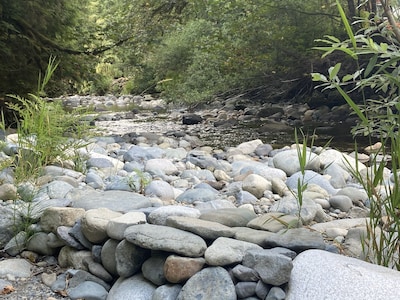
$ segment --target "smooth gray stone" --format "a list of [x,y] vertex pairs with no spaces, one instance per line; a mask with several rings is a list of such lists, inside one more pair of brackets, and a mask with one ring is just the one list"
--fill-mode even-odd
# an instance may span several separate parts
[[6,259],[8,260],[4,260],[0,261],[0,277],[6,277],[7,275],[17,277],[25,278],[30,277],[32,272],[31,273],[32,266],[27,260],[23,259]]
[[291,189],[293,190],[297,190],[298,182],[299,179],[304,181],[304,183],[310,184],[312,183],[317,185],[326,190],[329,194],[334,195],[336,194],[338,190],[334,188],[331,184],[326,178],[319,174],[313,171],[309,170],[305,170],[304,177],[303,179],[303,175],[301,172],[297,172],[290,176],[286,181],[287,186]]
[[254,211],[244,208],[228,208],[224,209],[220,209],[207,211],[201,214],[200,219],[210,221],[217,222],[230,227],[246,227],[247,223],[253,219],[257,217]]
[[150,255],[150,250],[142,248],[129,242],[123,239],[117,246],[115,252],[116,268],[117,272],[120,277],[129,277],[133,275],[138,272],[141,268],[143,263]]
[[242,264],[257,271],[262,281],[268,284],[278,286],[288,282],[290,277],[293,266],[292,259],[284,255],[275,253],[275,252],[264,249],[260,250],[252,250],[247,251],[243,258]]
[[198,188],[194,189],[189,189],[185,191],[175,199],[179,203],[192,204],[195,202],[208,202],[217,199],[217,195],[212,191],[208,189],[201,188]]
[[272,287],[267,296],[265,299],[266,300],[285,300],[286,294],[280,287]]
[[52,291],[56,293],[58,292],[65,291],[65,290],[67,286],[67,273],[63,273],[59,275],[58,274],[56,281],[54,282],[53,283],[50,288],[51,288]]
[[92,274],[97,277],[106,282],[111,282],[113,279],[112,275],[104,268],[102,264],[95,262],[92,257],[88,257],[84,259],[84,263],[91,274]]
[[347,212],[352,208],[353,204],[352,200],[347,196],[345,195],[336,195],[329,198],[329,202],[332,207],[336,209],[339,209],[344,212]]
[[166,260],[169,255],[165,253],[161,254],[162,253],[154,255],[154,254],[143,263],[141,268],[143,276],[148,280],[155,284],[155,285],[159,286],[163,285],[167,283],[167,281],[164,275],[164,265]]
[[72,228],[70,229],[69,234],[70,235],[74,238],[82,245],[87,249],[91,249],[93,245],[92,244],[83,234],[82,232],[81,219],[78,219]]
[[181,230],[169,227],[150,224],[140,224],[129,227],[125,230],[125,236],[126,240],[134,244],[147,249],[167,251],[190,257],[199,257],[203,255],[207,247],[205,241],[200,237],[194,234]]
[[159,287],[155,290],[151,299],[152,300],[176,300],[182,288],[182,286],[178,284],[167,284]]
[[274,233],[262,230],[258,230],[246,227],[235,227],[231,228],[233,229],[235,233],[234,237],[235,239],[245,241],[256,244],[260,246],[264,247],[265,241],[269,236],[274,235]]
[[265,244],[266,248],[279,247],[287,248],[292,250],[296,252],[299,252],[310,249],[323,249],[327,248],[321,233],[314,231],[309,230],[305,228],[294,228],[292,229],[283,230],[275,234],[270,236],[265,239]]
[[22,219],[21,221],[21,217],[19,214],[15,214],[15,210],[10,206],[2,205],[0,205],[0,216],[1,214],[0,223],[0,249],[4,249],[3,248],[11,239],[14,236],[15,232],[14,230],[15,226],[19,227],[17,226],[21,225]]
[[93,171],[86,173],[85,181],[88,185],[95,189],[100,189],[104,187],[104,184],[103,180],[100,175]]
[[96,168],[100,169],[109,168],[113,168],[114,166],[114,165],[109,159],[97,157],[92,157],[87,160],[87,167],[90,168]]
[[131,277],[127,278],[120,277],[115,283],[109,292],[107,300],[148,300],[152,299],[153,294],[156,288],[156,286],[150,282],[145,279],[140,273]]
[[229,265],[235,263],[240,263],[245,255],[246,252],[252,249],[262,250],[262,248],[255,244],[230,238],[220,237],[213,242],[206,250],[204,256],[207,264],[215,266],[222,266]]
[[79,286],[82,282],[89,281],[94,282],[101,286],[106,290],[110,290],[110,285],[101,279],[86,271],[82,270],[73,270],[72,274],[72,278],[70,278],[68,282],[68,286],[69,288],[73,288]]
[[219,237],[234,237],[234,230],[231,228],[220,223],[203,220],[196,218],[185,217],[179,216],[171,216],[167,218],[166,225],[175,228],[180,229],[194,233],[200,236],[205,239],[215,240]]
[[247,267],[244,266],[240,264],[238,264],[231,271],[234,277],[238,279],[239,281],[252,282],[256,282],[260,279],[258,274],[254,269]]
[[265,299],[269,292],[271,288],[271,285],[265,283],[261,280],[260,279],[257,283],[256,289],[255,291],[257,296],[261,299]]
[[101,192],[93,190],[90,190],[82,192],[76,192],[76,195],[70,193],[67,197],[71,197],[72,201],[72,207],[82,208],[86,210],[99,208],[100,207],[107,208],[114,211],[122,212],[126,212],[142,208],[151,207],[152,205],[149,199],[139,194],[133,193],[134,192],[112,190]]
[[398,300],[400,293],[400,272],[391,269],[376,265],[357,259],[319,250],[308,250],[298,255],[293,262],[293,268],[288,287],[286,300],[293,300],[301,299],[314,300],[318,300],[322,299],[329,300],[343,299],[360,300],[370,299],[389,300]]
[[159,158],[161,158],[165,156],[165,152],[163,149],[156,147],[142,147],[134,145],[133,145],[127,150],[129,151],[125,152],[123,156],[123,160],[128,162],[135,161],[139,162],[146,161],[150,159]]
[[[24,231],[20,231],[6,244],[3,250],[7,252],[7,254],[11,256],[15,256],[22,252],[26,247],[26,240],[28,236],[28,234]],[[45,234],[46,236],[47,238],[47,234]],[[43,248],[47,248],[49,247],[45,247]]]
[[110,239],[106,241],[101,249],[101,262],[105,269],[111,274],[115,276],[117,276],[118,275],[117,268],[116,256],[115,255],[116,249],[119,243],[119,241],[111,239]]
[[148,216],[148,222],[152,224],[159,225],[166,225],[167,218],[171,216],[182,216],[186,217],[197,218],[201,215],[200,211],[194,208],[182,206],[162,206],[157,208],[150,212]]
[[257,284],[256,282],[247,282],[243,281],[245,282],[239,282],[235,285],[235,289],[238,297],[241,298],[246,298],[255,295],[255,292]]
[[176,300],[202,299],[213,300],[236,300],[237,298],[235,287],[229,274],[224,268],[220,267],[210,267],[200,271],[190,278],[183,287]]
[[73,227],[65,226],[60,226],[58,227],[57,228],[57,234],[60,239],[68,246],[69,246],[78,250],[82,250],[86,248],[78,242],[76,239],[69,234],[69,233],[72,228]]
[[206,169],[203,169],[199,170],[184,170],[181,175],[180,177],[183,179],[191,179],[195,177],[201,180],[210,181],[214,181],[216,180],[215,177],[211,171]]
[[175,198],[174,191],[171,185],[168,183],[164,181],[158,180],[154,180],[151,182],[145,187],[144,192],[146,196],[151,197],[156,197],[164,201],[166,201],[171,200]]

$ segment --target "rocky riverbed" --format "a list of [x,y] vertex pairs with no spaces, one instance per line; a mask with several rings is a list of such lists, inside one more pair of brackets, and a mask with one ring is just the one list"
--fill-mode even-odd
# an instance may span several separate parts
[[[122,103],[152,109],[144,113],[139,111],[100,114],[96,120],[96,127],[103,135],[91,139],[78,153],[84,163],[85,172],[77,172],[72,161],[46,167],[36,183],[16,186],[10,169],[1,170],[0,196],[1,200],[0,243],[2,258],[0,262],[0,294],[9,299],[312,299],[398,299],[400,272],[366,263],[361,242],[365,235],[371,199],[351,175],[349,165],[367,171],[368,154],[357,156],[330,148],[312,147],[307,150],[307,171],[302,175],[295,146],[278,146],[250,136],[247,141],[222,147],[211,145],[196,132],[222,121],[224,112],[231,115],[225,120],[242,120],[247,118],[246,109],[235,109],[235,102],[216,108],[193,112],[181,110],[166,111],[164,104],[155,99],[128,97],[90,99],[98,111]],[[171,127],[140,122],[154,114],[168,114]],[[4,136],[3,159],[13,154],[13,135]],[[296,195],[299,179],[307,183],[301,208]],[[265,118],[278,133],[291,123]],[[86,98],[73,97],[63,100],[72,107],[85,104]],[[25,221],[31,224],[26,231],[16,231]],[[392,185],[392,174],[387,170],[387,183]],[[128,119],[132,121],[116,129],[112,124],[121,124]],[[308,110],[304,110],[298,119],[303,122]],[[35,196],[28,201],[23,196],[30,194]],[[182,124],[183,116],[191,124]],[[135,127],[127,128],[129,123],[136,123]]]

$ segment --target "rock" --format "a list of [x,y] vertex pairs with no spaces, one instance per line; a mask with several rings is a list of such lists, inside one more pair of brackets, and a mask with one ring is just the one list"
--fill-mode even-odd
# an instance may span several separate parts
[[18,226],[22,221],[20,216],[16,216],[15,211],[11,207],[3,205],[0,205],[0,216],[1,214],[0,223],[0,249],[1,249],[11,240],[15,233],[14,228],[14,226]]
[[173,188],[170,184],[164,181],[158,180],[154,180],[147,185],[144,190],[144,194],[149,197],[156,197],[164,201],[172,200],[175,199],[175,196]]
[[50,207],[45,210],[40,219],[40,226],[44,232],[51,232],[56,233],[58,226],[68,226],[72,227],[78,219],[82,218],[85,213],[85,210],[81,208],[59,207]]
[[182,124],[187,125],[193,125],[201,123],[203,120],[203,119],[200,115],[194,114],[187,114],[183,116],[182,120]]
[[150,255],[150,250],[142,248],[135,245],[126,241],[127,240],[122,240],[117,246],[115,250],[115,255],[116,269],[117,273],[120,277],[124,277],[126,278],[131,276],[137,273],[141,269],[142,265]]
[[185,191],[176,198],[177,203],[192,204],[195,202],[206,202],[214,200],[216,200],[216,194],[212,191],[208,189],[202,188],[197,188],[193,189],[189,189]]
[[210,221],[217,222],[230,227],[245,227],[249,221],[250,221],[258,216],[252,211],[248,209],[244,208],[228,208],[222,209],[212,210],[204,212],[200,215],[200,219]]
[[163,285],[167,283],[167,281],[166,277],[164,273],[165,263],[168,256],[168,254],[160,252],[161,253],[153,253],[151,257],[150,257],[142,264],[142,268],[141,268],[143,276],[148,280],[155,284],[155,285],[159,286]]
[[245,253],[251,249],[263,249],[259,246],[251,243],[228,238],[220,237],[213,242],[206,250],[204,256],[207,264],[215,266],[220,266],[229,265],[235,263],[240,263],[244,257]]
[[180,229],[194,233],[200,236],[205,239],[214,240],[220,237],[234,237],[234,230],[229,227],[216,222],[213,222],[194,218],[178,216],[171,216],[167,218],[166,225],[175,228]]
[[282,170],[275,168],[271,167],[264,163],[252,161],[244,161],[236,161],[232,163],[232,173],[233,177],[242,174],[247,174],[245,173],[251,174],[251,173],[259,175],[270,181],[274,178],[278,178],[286,181],[287,177],[286,173]]
[[83,246],[87,249],[91,249],[93,245],[92,244],[84,235],[82,231],[82,228],[81,219],[78,219],[74,225],[69,231],[69,235],[70,235],[76,240]]
[[295,173],[288,178],[286,182],[287,186],[292,190],[297,190],[298,185],[298,181],[304,182],[306,184],[315,184],[326,190],[330,195],[334,195],[337,193],[337,189],[334,188],[326,178],[319,174],[315,172],[310,170],[306,170],[304,174],[304,175],[300,172]]
[[334,208],[339,209],[344,212],[347,212],[352,208],[353,204],[352,200],[347,196],[345,195],[335,195],[331,197],[330,197],[329,201],[330,205]]
[[[302,152],[302,149],[293,149],[289,150],[282,151],[274,155],[273,160],[274,166],[279,169],[284,171],[288,176],[290,176],[300,171],[299,155],[298,151]],[[320,160],[318,156],[314,153],[307,151],[306,156],[306,162],[305,169],[309,170],[318,171],[320,170]]]
[[249,142],[244,142],[238,145],[236,148],[244,154],[250,154],[254,153],[257,148],[263,144],[261,140],[259,139],[255,139],[257,140],[247,141]]
[[258,274],[254,269],[247,267],[244,266],[240,264],[238,264],[231,271],[234,277],[240,281],[249,282],[258,282],[259,278],[260,279]]
[[108,239],[107,230],[107,225],[110,220],[117,217],[121,216],[122,214],[118,212],[113,211],[107,208],[99,208],[97,209],[92,209],[87,211],[82,218],[82,231],[85,237],[91,242],[97,244],[102,243]]
[[31,276],[31,272],[32,266],[27,260],[23,259],[6,259],[8,260],[4,260],[0,261],[0,277],[4,277],[11,276],[21,278],[27,278]]
[[359,218],[357,219],[341,219],[323,223],[319,223],[312,225],[311,224],[311,229],[315,230],[321,233],[324,233],[328,228],[332,228],[349,229],[355,227],[366,226],[368,219],[366,218]]
[[298,255],[293,262],[293,268],[288,287],[287,300],[303,299],[314,300],[321,299],[321,295],[325,300],[342,299],[362,300],[367,299],[397,299],[400,292],[400,287],[398,283],[400,280],[400,272],[380,266],[371,264],[364,261],[320,250],[308,250]]
[[351,199],[353,204],[359,206],[364,206],[369,198],[367,192],[363,189],[362,189],[349,186],[347,187],[341,188],[335,196],[344,195]]
[[145,164],[144,171],[149,172],[150,174],[161,175],[159,174],[172,175],[177,175],[178,173],[178,168],[173,164],[171,160],[158,158],[159,159],[152,159],[148,160]]
[[[115,252],[116,254],[116,249],[120,241],[110,239],[106,241],[101,249],[100,256],[100,261],[106,270],[111,274],[115,276],[118,276],[117,267],[116,257]],[[92,249],[93,253],[94,249]],[[95,255],[92,256],[96,257]]]
[[165,151],[157,147],[142,147],[134,145],[132,145],[128,150],[128,151],[124,153],[123,158],[123,160],[129,162],[133,161],[140,162],[146,161],[150,159],[161,158],[165,155]]
[[297,216],[291,215],[287,215],[282,213],[274,212],[270,212],[272,213],[267,213],[250,221],[246,226],[255,229],[265,230],[271,232],[277,232],[283,229],[287,229],[289,227],[297,227],[301,226],[301,220]]
[[264,283],[273,285],[278,286],[288,282],[291,275],[291,271],[293,267],[292,259],[284,255],[277,253],[273,251],[263,249],[259,250],[255,249],[253,250],[248,250],[243,258],[242,264],[247,267],[251,268],[257,271],[261,279]]
[[255,296],[256,285],[257,287],[257,282],[238,282],[235,286],[236,293],[239,298],[241,299],[253,296],[254,294]]
[[356,170],[357,167],[359,171],[367,167],[363,164],[355,160],[356,159],[350,156],[351,155],[346,154],[334,149],[326,149],[319,154],[319,158],[321,163],[321,167],[323,168],[333,163],[337,164],[346,171]]
[[274,235],[274,233],[262,230],[257,230],[246,227],[235,227],[231,229],[233,229],[235,233],[234,237],[235,239],[245,241],[256,244],[263,247],[265,243],[265,241],[269,236]]
[[83,250],[81,251],[75,249],[67,246],[64,246],[60,251],[58,257],[58,261],[60,266],[65,268],[66,267],[72,267],[76,269],[85,270],[87,270],[87,268],[84,262],[84,261],[87,257],[91,257],[91,253],[92,252]]
[[277,233],[266,238],[264,245],[268,248],[277,247],[282,247],[290,249],[296,252],[304,251],[310,249],[320,249],[324,250],[326,247],[323,237],[321,233],[304,228],[295,228],[291,229],[285,229]]
[[224,268],[220,267],[209,267],[197,273],[189,279],[183,287],[178,296],[176,300],[196,299],[219,300],[223,299],[226,300],[236,300],[237,298],[235,287],[228,273]]
[[92,257],[85,258],[84,261],[83,261],[89,272],[100,279],[106,282],[110,282],[113,281],[113,278],[111,274],[104,268],[102,264],[95,262]]
[[176,300],[182,288],[182,286],[178,284],[173,284],[175,285],[170,284],[166,284],[159,287],[154,291],[152,298],[152,300]]
[[72,278],[70,278],[68,282],[68,286],[69,288],[73,288],[79,286],[82,282],[86,282],[88,281],[96,283],[102,287],[107,291],[111,290],[110,289],[110,285],[88,272],[83,270],[71,270],[71,269],[67,271],[68,275],[72,276]]
[[166,225],[167,219],[168,217],[173,216],[182,216],[187,217],[196,218],[200,217],[201,214],[199,210],[194,208],[182,206],[164,206],[157,208],[150,213],[148,217],[148,222],[157,225]]
[[242,185],[243,190],[249,192],[255,196],[257,198],[261,198],[266,190],[270,190],[272,189],[272,185],[271,184],[268,180],[261,176],[256,174],[250,174],[243,180]]
[[[26,241],[28,236],[27,232],[23,231],[20,231],[5,245],[3,249],[7,254],[11,256],[15,256],[22,252],[25,249],[26,245]],[[42,234],[46,236],[46,241],[47,239],[47,234],[44,233]]]
[[198,236],[178,229],[158,225],[148,224],[141,224],[139,225],[134,225],[126,229],[125,234],[126,240],[134,244],[147,249],[167,251],[190,257],[199,257],[203,255],[207,247],[205,241]]
[[131,277],[127,278],[122,277],[117,280],[109,292],[107,300],[122,300],[120,299],[129,300],[147,300],[152,299],[152,296],[156,288],[156,286],[151,283],[144,278],[140,273]]
[[17,199],[18,195],[17,194],[17,189],[15,185],[10,183],[5,183],[0,185],[0,199],[5,201],[9,200],[13,200]]
[[166,260],[164,266],[164,273],[165,277],[169,282],[174,283],[179,283],[183,282],[187,280],[202,269],[205,263],[205,259],[201,257],[197,258],[191,258],[178,256],[174,255],[170,255]]
[[125,191],[119,191],[115,190],[103,191],[102,192],[93,190],[82,191],[78,190],[73,190],[75,191],[70,192],[68,196],[71,200],[73,207],[78,208],[82,208],[86,210],[95,209],[100,207],[109,209],[114,211],[121,212],[127,212],[138,209],[143,208],[151,207],[151,203],[150,200],[142,195],[131,192]]
[[107,298],[108,293],[105,288],[100,285],[100,284],[90,281],[85,281],[75,287],[67,289],[67,295],[73,300],[83,299],[88,300],[106,300]]
[[264,299],[267,300],[285,300],[286,296],[286,293],[279,287],[272,287],[268,293],[266,298]]
[[86,248],[78,242],[76,239],[72,237],[69,233],[72,228],[73,227],[63,226],[59,226],[57,229],[57,235],[65,244],[65,245],[69,246],[78,250],[82,250]]
[[142,212],[129,212],[120,216],[110,219],[106,227],[106,232],[109,237],[116,240],[122,240],[124,237],[124,233],[125,231],[129,226],[146,223],[146,215]]

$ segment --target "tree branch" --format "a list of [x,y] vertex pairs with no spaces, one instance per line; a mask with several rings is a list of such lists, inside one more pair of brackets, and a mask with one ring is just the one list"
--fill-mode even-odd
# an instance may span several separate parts
[[390,5],[390,1],[388,0],[381,0],[381,3],[384,9],[384,11],[386,15],[394,33],[397,41],[400,43],[400,30],[397,26],[397,24],[392,12]]
[[97,55],[120,45],[132,38],[131,36],[120,40],[111,45],[97,48],[93,50],[76,50],[67,48],[62,46],[58,44],[39,32],[32,28],[28,23],[23,20],[19,20],[13,19],[14,23],[19,27],[20,33],[30,40],[34,40],[35,42],[39,42],[43,48],[49,47],[62,52],[73,55],[82,55],[80,54],[89,55]]

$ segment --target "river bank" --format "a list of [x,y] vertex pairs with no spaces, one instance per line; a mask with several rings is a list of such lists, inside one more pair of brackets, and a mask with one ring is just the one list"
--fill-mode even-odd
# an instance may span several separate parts
[[[280,147],[257,139],[249,139],[233,146],[212,147],[200,137],[188,133],[195,126],[204,131],[204,124],[215,124],[223,114],[221,107],[200,112],[177,110],[167,114],[186,129],[170,128],[164,124],[158,133],[148,121],[133,129],[113,127],[108,122],[120,122],[127,119],[114,112],[98,115],[95,122],[99,135],[90,139],[88,145],[77,151],[86,170],[76,171],[70,161],[46,167],[34,185],[15,186],[11,170],[2,170],[1,199],[0,245],[3,257],[0,262],[3,292],[8,286],[7,299],[36,299],[53,297],[59,299],[195,299],[320,299],[322,294],[325,299],[360,299],[374,298],[395,299],[400,292],[396,283],[400,278],[399,272],[362,262],[367,258],[362,246],[362,237],[366,235],[370,200],[365,191],[350,174],[349,165],[367,170],[367,166],[350,154],[333,149],[316,146],[307,150],[306,172],[301,174],[296,147],[289,145]],[[145,112],[130,111],[133,121],[165,113],[155,105]],[[30,232],[14,232],[15,224],[27,220],[31,221]],[[23,286],[31,278],[47,286],[47,291]],[[297,192],[299,178],[307,184],[300,207]],[[14,138],[6,135],[4,149],[12,149]],[[22,198],[23,192],[34,191],[35,197],[28,202]],[[247,118],[244,110],[232,113],[237,120]],[[182,124],[184,116],[193,118],[190,123],[200,120],[197,124]],[[289,125],[276,121],[269,123],[280,129]],[[148,105],[154,100],[142,100],[135,104]],[[3,158],[13,154],[2,152]],[[359,154],[358,158],[369,158]],[[364,279],[373,278],[372,283]]]

